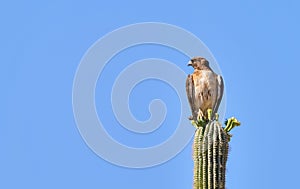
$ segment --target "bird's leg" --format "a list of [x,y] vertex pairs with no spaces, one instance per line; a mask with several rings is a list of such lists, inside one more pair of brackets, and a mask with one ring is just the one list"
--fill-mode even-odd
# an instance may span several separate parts
[[214,118],[217,122],[219,119],[219,114],[217,113],[215,113],[215,116]]
[[212,109],[207,109],[207,117],[210,122],[212,119]]
[[228,132],[227,133],[231,131],[234,127],[239,126],[240,126],[241,123],[236,119],[236,118],[232,117],[230,118],[225,121],[225,125],[226,125],[224,129],[224,131]]

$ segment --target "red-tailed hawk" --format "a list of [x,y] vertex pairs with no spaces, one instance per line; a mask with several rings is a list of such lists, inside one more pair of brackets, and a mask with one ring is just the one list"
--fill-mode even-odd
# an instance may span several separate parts
[[186,82],[186,90],[188,98],[192,113],[192,116],[188,119],[197,121],[199,115],[201,118],[208,119],[207,114],[207,110],[210,109],[212,110],[212,115],[216,114],[222,98],[224,86],[222,77],[213,72],[213,71],[209,66],[209,62],[205,58],[199,57],[194,57],[189,61],[188,66],[192,66],[194,69],[194,73],[189,75],[188,76]]

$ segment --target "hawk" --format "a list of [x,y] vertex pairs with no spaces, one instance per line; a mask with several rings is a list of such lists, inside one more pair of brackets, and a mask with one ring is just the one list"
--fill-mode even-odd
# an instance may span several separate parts
[[190,120],[194,120],[196,121],[200,118],[208,119],[208,109],[212,109],[212,115],[216,114],[220,104],[222,98],[224,87],[223,78],[215,73],[213,71],[209,66],[209,62],[205,58],[199,57],[194,57],[189,61],[188,66],[193,66],[194,70],[193,74],[188,75],[186,82],[186,90],[189,103],[191,108],[192,114],[189,118]]

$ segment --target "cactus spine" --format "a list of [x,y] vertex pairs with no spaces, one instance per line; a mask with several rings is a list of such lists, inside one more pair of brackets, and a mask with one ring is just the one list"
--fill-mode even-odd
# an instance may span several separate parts
[[216,120],[210,120],[203,126],[198,126],[194,138],[193,150],[194,170],[194,185],[193,189],[225,189],[225,178],[226,164],[228,155],[228,151],[230,135],[223,129],[220,123]]

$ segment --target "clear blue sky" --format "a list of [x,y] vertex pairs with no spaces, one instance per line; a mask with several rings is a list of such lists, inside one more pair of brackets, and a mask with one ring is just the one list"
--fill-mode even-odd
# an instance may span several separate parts
[[[299,95],[299,45],[300,41],[299,12],[300,4],[296,1],[186,1],[179,3],[175,1],[94,1],[49,1],[45,3],[38,1],[18,1],[0,2],[0,21],[1,25],[0,36],[1,59],[0,78],[1,87],[0,132],[0,188],[10,189],[21,188],[35,189],[42,188],[100,188],[104,189],[127,188],[136,189],[170,188],[175,189],[192,188],[192,175],[193,163],[191,157],[191,143],[173,159],[164,164],[147,169],[131,169],[119,167],[102,160],[85,144],[77,129],[72,112],[72,88],[74,75],[81,58],[89,47],[98,39],[109,32],[122,26],[139,22],[163,22],[179,26],[193,33],[205,43],[217,59],[226,83],[227,99],[226,117],[235,116],[242,122],[242,126],[234,130],[229,157],[227,175],[227,187],[233,189],[297,188],[299,171]],[[168,111],[163,135],[156,135],[146,141],[140,136],[132,137],[123,130],[119,132],[110,109],[100,112],[100,116],[108,123],[112,123],[110,133],[121,142],[133,146],[147,146],[162,142],[168,136],[167,131],[172,132],[178,120],[178,99],[174,98],[174,91],[162,83],[155,81],[149,81],[137,86],[132,94],[130,104],[134,115],[144,121],[149,115],[147,111],[149,100],[160,94],[146,90],[151,86],[163,91],[161,98],[166,100]],[[121,54],[126,60],[130,60],[129,55],[141,58],[157,57],[176,61],[172,52],[166,55],[152,47],[146,48],[137,49],[137,53]],[[101,86],[97,86],[97,107],[111,99],[101,93]],[[108,88],[113,76],[107,71],[103,86]],[[188,73],[193,71],[185,67],[186,62],[179,66]],[[141,97],[140,93],[147,95]]]

